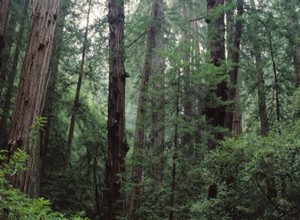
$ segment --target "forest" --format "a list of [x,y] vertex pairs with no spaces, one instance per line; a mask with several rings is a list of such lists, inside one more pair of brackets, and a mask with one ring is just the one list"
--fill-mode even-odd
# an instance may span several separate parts
[[0,0],[0,220],[164,220],[300,220],[300,0]]

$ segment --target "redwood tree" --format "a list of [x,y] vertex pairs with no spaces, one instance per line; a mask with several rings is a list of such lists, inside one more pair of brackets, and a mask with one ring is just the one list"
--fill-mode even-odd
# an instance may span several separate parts
[[128,149],[125,138],[125,79],[126,77],[124,65],[124,0],[109,0],[108,8],[109,7],[108,17],[109,29],[109,87],[108,110],[108,119],[107,123],[108,129],[108,155],[107,168],[108,200],[108,209],[106,219],[110,220],[114,220],[119,213],[124,209],[122,190],[122,178],[121,176],[125,169],[124,159]]
[[12,178],[12,183],[14,187],[17,187],[32,197],[37,197],[39,193],[39,175],[40,151],[39,146],[36,141],[29,145],[29,138],[31,131],[31,125],[35,123],[36,117],[40,115],[43,107],[43,104],[46,91],[48,78],[48,69],[51,56],[54,35],[56,23],[57,22],[60,0],[32,0],[32,21],[31,32],[27,48],[24,62],[21,74],[17,97],[9,134],[8,146],[7,147],[10,155],[18,148],[29,150],[29,158],[27,164],[27,170],[24,175],[14,175]]
[[299,87],[300,83],[300,44],[299,40],[300,30],[299,32],[300,25],[299,20],[297,17],[297,11],[295,6],[295,2],[290,0],[285,0],[284,5],[285,3],[285,10],[288,18],[288,22],[287,29],[288,30],[287,35],[292,49],[294,66],[295,70],[296,86]]
[[5,34],[7,26],[8,21],[8,17],[11,4],[12,0],[0,0],[0,72],[0,99],[2,96],[3,85],[4,77],[5,72],[2,72],[2,68],[4,55],[5,43]]
[[[242,129],[240,108],[238,82],[238,78],[240,55],[240,45],[242,33],[242,22],[241,17],[243,14],[243,8],[244,0],[237,0],[236,6],[237,10],[237,14],[234,20],[234,10],[228,11],[227,16],[227,43],[228,57],[232,63],[232,68],[230,72],[229,88],[229,99],[232,103],[228,107],[226,113],[227,113],[226,118],[226,127],[234,133],[238,135],[242,133]],[[227,0],[227,4],[232,4],[232,0]]]
[[151,128],[151,143],[153,150],[154,156],[158,159],[156,163],[153,163],[152,169],[153,175],[155,182],[155,188],[161,185],[163,178],[163,165],[164,161],[163,154],[165,142],[165,133],[164,129],[165,123],[164,105],[165,100],[164,91],[164,65],[165,59],[162,53],[164,48],[164,29],[163,31],[164,15],[163,0],[152,0],[152,10],[154,25],[156,26],[154,30],[155,32],[155,36],[154,53],[152,54],[151,67],[151,87],[153,95],[151,98],[152,111],[151,114],[152,119]]
[[54,109],[55,99],[55,90],[58,76],[60,60],[62,56],[62,51],[63,47],[61,42],[63,41],[64,29],[66,25],[66,17],[69,11],[70,4],[70,0],[66,1],[62,1],[60,8],[60,16],[57,23],[55,32],[53,49],[49,66],[49,73],[50,77],[46,94],[45,102],[43,110],[43,116],[47,117],[47,122],[44,129],[41,133],[41,139],[40,137],[41,145],[41,182],[43,182],[45,176],[45,172],[47,164],[46,163],[46,159],[48,147],[50,140],[50,134],[52,131],[52,125]]
[[[225,58],[225,35],[224,12],[223,8],[224,0],[207,0],[207,8],[208,16],[206,20],[208,25],[208,48],[210,55],[210,63],[217,67],[216,69],[221,66],[224,62]],[[218,69],[218,73],[215,73],[221,80],[211,92],[215,95],[214,99],[216,100],[213,106],[208,106],[205,111],[206,118],[210,124],[214,127],[220,126],[221,127],[225,127],[226,111],[226,104],[218,102],[218,98],[219,99],[224,102],[228,100],[228,93],[227,82],[224,78],[226,73],[223,69]],[[215,132],[214,136],[216,140],[222,139],[223,135],[221,132]],[[211,143],[209,147],[214,149],[215,144]]]
[[[14,84],[17,73],[17,69],[20,59],[20,54],[21,50],[20,49],[23,43],[24,34],[25,30],[25,23],[28,12],[27,13],[28,10],[29,0],[24,1],[22,18],[20,22],[20,27],[18,32],[16,41],[16,45],[12,59],[12,65],[7,78],[7,88],[6,93],[2,96],[4,96],[4,99],[3,110],[0,122],[0,146],[1,148],[5,146],[6,145],[8,128],[8,121],[12,102]],[[4,69],[6,71],[10,68],[2,68],[0,71]],[[16,22],[13,23],[14,27],[12,28],[15,28],[16,24]],[[4,60],[8,61],[8,57]],[[12,25],[11,22],[10,25]]]
[[[262,136],[266,136],[269,130],[270,124],[269,126],[269,121],[267,108],[266,99],[266,89],[264,77],[265,73],[264,72],[264,66],[263,61],[262,46],[259,40],[258,25],[257,25],[254,20],[253,24],[251,24],[250,29],[253,33],[252,37],[254,41],[253,42],[253,57],[255,61],[256,80],[257,86],[258,105],[258,109],[259,117],[260,121],[261,133]],[[251,4],[251,9],[256,10],[255,0],[251,0],[250,2]]]
[[[150,101],[147,97],[150,77],[157,74],[161,75],[161,68],[162,64],[160,55],[163,43],[162,32],[163,0],[152,0],[151,15],[153,20],[148,30],[148,34],[147,45],[140,87],[140,91],[137,112],[135,136],[133,155],[132,179],[134,184],[130,197],[130,201],[128,215],[128,219],[139,219],[138,212],[140,200],[140,193],[139,184],[141,180],[143,168],[141,164],[142,162],[142,156],[145,139],[145,126],[147,110],[145,106]],[[153,142],[154,150],[158,152],[162,150],[164,136],[164,132],[160,128],[163,122],[163,113],[159,113],[160,109],[154,109],[155,113],[153,124]],[[158,105],[163,104],[163,101],[158,99]],[[161,172],[161,166],[157,168],[156,172]],[[159,84],[160,87],[164,85]],[[156,176],[162,176],[160,174]]]
[[[208,26],[208,49],[210,53],[210,60],[211,64],[218,68],[222,65],[225,59],[225,38],[224,9],[223,11],[224,0],[207,0],[207,8],[208,16],[207,20]],[[214,97],[216,100],[213,106],[208,106],[205,111],[206,117],[211,126],[216,127],[225,127],[226,117],[226,104],[218,102],[218,98],[222,102],[226,102],[228,99],[228,93],[227,82],[224,78],[226,73],[221,68],[215,76],[222,78],[211,92],[217,97]],[[223,138],[222,132],[216,131],[214,133],[214,139],[209,140],[209,150],[214,148],[218,145],[213,141],[217,141]],[[218,191],[216,184],[212,184],[209,188],[208,197],[211,198],[216,198]]]

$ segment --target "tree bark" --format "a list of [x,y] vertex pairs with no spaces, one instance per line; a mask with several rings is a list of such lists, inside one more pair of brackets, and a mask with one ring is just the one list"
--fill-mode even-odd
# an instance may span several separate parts
[[125,79],[126,77],[124,65],[124,0],[109,0],[108,8],[109,10],[108,14],[109,32],[109,87],[108,110],[108,119],[107,123],[108,129],[108,158],[106,170],[107,171],[108,203],[108,208],[106,218],[108,220],[115,220],[119,214],[121,214],[124,209],[124,197],[122,191],[122,174],[125,170],[125,166],[124,159],[128,150],[128,148],[125,137]]
[[[234,10],[227,11],[227,43],[228,57],[232,64],[232,69],[229,74],[230,74],[230,79],[228,83],[229,95],[228,99],[233,103],[227,106],[226,115],[226,123],[225,127],[229,129],[233,134],[240,135],[242,132],[241,115],[239,98],[238,77],[239,68],[240,52],[240,44],[242,33],[242,20],[241,20],[243,13],[243,8],[244,0],[237,0],[237,6],[236,4],[237,12],[237,16],[234,22]],[[227,4],[232,4],[232,0],[227,0]]]
[[183,73],[182,79],[184,86],[183,91],[183,107],[184,119],[188,127],[184,132],[182,140],[182,142],[187,150],[186,153],[193,155],[193,147],[191,146],[192,142],[192,134],[190,131],[190,125],[193,126],[192,124],[193,102],[192,103],[193,97],[193,92],[191,86],[191,65],[190,67],[191,59],[191,52],[192,52],[190,48],[190,37],[188,31],[191,27],[189,23],[185,23],[189,20],[188,15],[190,11],[188,7],[187,1],[183,1],[183,6],[181,10],[181,17],[184,22],[182,25],[181,31],[182,35],[182,41],[185,49],[184,54],[183,61],[182,59],[183,65],[183,69],[182,67]]
[[55,88],[57,80],[58,71],[59,63],[61,55],[62,47],[63,34],[63,30],[65,26],[65,18],[68,12],[69,4],[70,6],[70,1],[65,1],[65,3],[61,2],[60,11],[60,16],[57,23],[54,38],[54,45],[51,58],[49,69],[49,74],[50,76],[49,83],[46,94],[45,104],[43,110],[43,116],[47,117],[47,122],[45,126],[45,129],[41,131],[41,167],[40,171],[41,175],[41,184],[45,176],[45,172],[47,164],[46,163],[46,157],[50,136],[51,129],[52,125],[53,115],[53,106],[55,102]]
[[[196,85],[196,91],[197,95],[195,101],[195,113],[197,119],[199,119],[195,121],[195,136],[194,141],[195,139],[195,144],[199,146],[201,144],[202,140],[201,136],[202,136],[203,123],[199,120],[202,118],[204,111],[204,104],[203,89],[202,85],[198,82]],[[195,52],[195,59],[194,61],[196,65],[195,70],[197,72],[201,71],[199,67],[201,62],[200,57],[200,43],[200,38],[199,34],[200,28],[199,21],[193,21],[194,40]],[[198,153],[197,155],[196,153],[195,158],[198,158]]]
[[26,17],[27,15],[29,1],[25,0],[24,2],[23,11],[23,17],[20,22],[20,28],[18,34],[15,51],[14,50],[14,55],[12,61],[12,65],[10,73],[8,77],[7,86],[7,90],[5,94],[4,99],[3,111],[0,122],[0,141],[1,139],[0,145],[5,146],[7,145],[7,125],[9,114],[9,113],[11,106],[11,101],[13,93],[13,90],[15,79],[17,72],[17,68],[19,61],[20,51],[23,41]]
[[9,134],[8,146],[7,147],[10,155],[18,148],[29,150],[29,157],[27,163],[27,169],[24,175],[14,175],[12,178],[12,182],[13,186],[19,188],[31,197],[37,197],[39,193],[39,180],[40,148],[36,141],[34,143],[30,143],[29,138],[31,132],[30,129],[31,125],[35,123],[36,117],[40,115],[42,110],[48,81],[48,69],[52,50],[54,34],[59,10],[60,0],[54,0],[50,1],[46,0],[32,0],[32,9],[33,15],[32,20],[31,33],[20,78],[20,82],[14,111]]
[[[223,8],[221,12],[218,9],[224,5],[224,0],[207,0],[207,6],[208,16],[207,20],[208,26],[208,46],[210,53],[210,62],[215,66],[219,68],[225,59],[225,40],[224,35],[225,31],[224,16]],[[216,103],[215,107],[206,107],[205,113],[207,120],[213,127],[225,127],[226,111],[226,105],[222,103]],[[218,98],[222,101],[228,101],[228,93],[227,82],[228,81],[224,80],[218,83],[216,90],[212,91],[215,95],[217,99]],[[214,132],[215,139],[219,140],[223,138],[223,134],[220,132]],[[215,148],[215,144],[211,143],[209,147],[211,149]],[[224,77],[225,71],[224,73],[220,73],[220,77]]]
[[164,17],[163,0],[152,0],[152,15],[155,27],[154,29],[155,33],[155,43],[151,63],[151,81],[153,96],[151,97],[152,107],[151,143],[154,155],[159,160],[156,160],[160,162],[153,164],[152,170],[153,172],[153,177],[155,181],[155,187],[159,186],[162,181],[163,173],[163,165],[164,161],[163,157],[164,145],[164,117],[164,96],[164,58],[162,54],[162,51],[164,47],[164,38],[163,23]]
[[[16,37],[18,32],[17,31],[17,24],[24,25],[24,21],[28,18],[25,18],[21,13],[21,16],[11,16],[9,17],[7,26],[6,31],[4,38],[5,43],[4,48],[2,52],[2,58],[0,68],[0,73],[2,78],[0,79],[1,83],[0,88],[1,86],[0,97],[0,105],[3,106],[4,104],[4,96],[3,92],[8,86],[8,82],[11,72],[12,65],[13,65],[11,60],[13,59],[12,47],[13,43],[17,41]],[[10,14],[12,14],[16,13],[16,7],[10,7]],[[19,1],[16,3],[23,6],[23,5],[24,4]],[[3,110],[2,113],[6,113]]]
[[255,53],[256,67],[257,75],[256,73],[258,88],[257,92],[258,98],[259,116],[260,120],[261,134],[262,136],[266,136],[269,130],[269,125],[267,111],[265,96],[265,90],[264,77],[264,73],[263,66],[261,58],[261,54],[259,51]]
[[274,77],[275,97],[276,114],[276,118],[278,122],[280,121],[281,117],[280,107],[279,94],[279,83],[277,69],[275,59],[274,51],[273,47],[272,38],[271,29],[270,31],[268,27],[265,28],[267,28],[268,36],[269,46],[272,63]]
[[[207,8],[208,16],[207,20],[208,26],[208,48],[210,52],[210,63],[219,68],[225,60],[225,37],[224,10],[219,8],[224,6],[224,0],[207,0]],[[206,118],[208,122],[214,127],[225,127],[226,113],[226,105],[222,103],[216,103],[215,107],[208,107],[205,111]],[[217,98],[224,102],[228,100],[228,95],[227,80],[223,80],[217,84],[217,88],[213,92]],[[209,185],[208,196],[210,198],[216,198],[218,193],[218,188],[216,184]],[[217,140],[223,139],[223,133],[218,131],[214,133],[214,139]],[[216,148],[216,143],[212,142],[215,140],[209,140],[209,146],[208,146],[210,150]],[[224,77],[225,72],[220,73],[220,77]]]
[[72,114],[70,123],[68,140],[66,156],[64,164],[64,171],[67,171],[70,162],[74,133],[75,128],[75,124],[80,106],[80,99],[79,101],[80,96],[80,92],[83,78],[85,61],[86,59],[86,54],[88,38],[88,33],[91,5],[91,0],[89,0],[88,3],[88,8],[86,24],[84,39],[83,43],[82,56],[81,62],[79,75],[78,79],[76,92],[72,110]]
[[5,37],[8,20],[9,13],[12,0],[0,0],[0,99],[2,96],[3,87],[4,79],[4,72],[2,72],[2,65],[4,65],[3,61],[5,54],[4,55],[5,47]]

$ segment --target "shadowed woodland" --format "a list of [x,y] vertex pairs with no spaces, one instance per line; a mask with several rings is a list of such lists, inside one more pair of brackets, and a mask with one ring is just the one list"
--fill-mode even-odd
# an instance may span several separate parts
[[72,219],[139,220],[189,220],[254,220],[296,220],[300,218],[300,0],[69,0],[0,0],[0,219],[32,220],[36,219],[57,220]]

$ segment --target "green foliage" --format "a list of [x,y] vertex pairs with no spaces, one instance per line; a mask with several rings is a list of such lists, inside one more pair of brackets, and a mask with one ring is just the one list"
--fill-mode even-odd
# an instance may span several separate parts
[[[57,101],[56,105],[63,105],[56,109],[52,117],[52,127],[54,131],[51,136],[49,146],[46,162],[47,166],[45,176],[42,185],[41,194],[52,201],[51,207],[55,210],[64,213],[68,216],[75,214],[79,210],[83,211],[84,215],[93,218],[104,219],[105,207],[104,196],[102,192],[105,187],[104,180],[105,170],[106,148],[105,116],[103,114],[103,110],[106,106],[99,106],[97,102],[89,97],[89,95],[84,89],[81,95],[82,101],[79,113],[74,136],[74,141],[71,159],[71,165],[67,172],[62,171],[65,155],[65,149],[60,146],[66,146],[67,131],[69,124],[69,116],[66,112],[66,108],[72,105],[73,94],[66,93],[62,100]],[[103,131],[100,135],[97,131]]]
[[196,219],[209,219],[213,218],[220,219],[299,219],[300,215],[299,208],[300,174],[299,170],[300,158],[299,156],[300,148],[299,142],[300,122],[293,123],[288,123],[280,126],[280,133],[274,131],[268,136],[264,138],[251,134],[246,135],[238,139],[230,139],[224,142],[220,148],[212,152],[207,155],[202,170],[202,176],[205,180],[207,188],[212,184],[217,184],[218,188],[218,197],[215,199],[203,199],[193,204],[191,211]]
[[[14,175],[17,171],[21,171],[25,169],[24,162],[26,160],[27,156],[22,150],[18,149],[11,157],[9,163],[2,163],[0,171],[0,217],[4,218],[5,215],[10,219],[20,219],[24,220],[39,219],[51,220],[55,219],[60,220],[66,220],[70,218],[66,218],[63,214],[57,212],[53,212],[50,207],[51,204],[49,200],[46,200],[42,198],[36,199],[31,199],[29,198],[19,190],[12,187],[7,179]],[[2,151],[0,158],[1,161],[4,161],[6,157],[6,153]],[[84,219],[78,216],[75,216],[69,219],[77,220]]]
[[[300,39],[297,31],[288,24],[290,18],[281,1],[253,1],[257,8],[251,8],[251,1],[244,4],[243,24],[238,84],[241,97],[244,136],[224,141],[216,140],[214,133],[229,135],[226,129],[209,125],[206,120],[204,111],[232,103],[215,95],[219,83],[229,79],[228,73],[234,66],[231,60],[226,60],[218,67],[210,63],[208,39],[207,15],[213,23],[221,13],[235,10],[237,1],[228,1],[211,13],[206,11],[207,0],[164,1],[164,50],[159,52],[165,60],[165,73],[163,77],[152,77],[146,97],[165,96],[164,111],[165,144],[161,155],[155,155],[151,146],[152,134],[152,111],[162,111],[149,102],[145,105],[145,140],[141,160],[132,162],[135,122],[140,80],[144,62],[149,27],[152,22],[150,10],[152,1],[126,1],[125,17],[126,21],[125,34],[126,71],[131,75],[126,81],[126,137],[130,147],[126,160],[126,178],[124,182],[124,191],[128,198],[132,189],[131,168],[137,164],[143,166],[143,176],[139,186],[141,190],[139,213],[142,219],[167,219],[170,211],[174,212],[175,219],[299,219],[300,195],[299,146],[300,123],[286,123],[287,119],[297,120],[300,115],[300,89],[295,91],[294,80],[293,52]],[[63,39],[55,45],[61,49],[58,69],[50,112],[48,119],[51,123],[49,141],[46,151],[45,172],[41,181],[41,195],[50,200],[40,199],[29,199],[18,190],[12,188],[6,178],[24,170],[24,163],[28,155],[18,150],[11,157],[10,164],[1,164],[0,177],[0,210],[9,211],[9,219],[66,219],[82,210],[82,215],[94,219],[104,219],[107,206],[105,162],[107,158],[106,124],[108,67],[107,4],[99,0],[93,1],[93,8],[98,8],[92,15],[101,14],[97,20],[91,21],[83,83],[80,98],[80,106],[74,136],[70,169],[64,173],[62,169],[65,160],[69,123],[80,65],[87,1],[63,0],[62,11],[66,16],[63,33]],[[258,135],[260,128],[257,90],[260,83],[264,84],[269,126],[273,131],[268,136],[263,138]],[[38,116],[32,127],[28,147],[39,145],[39,136],[46,124],[46,118]],[[270,49],[271,40],[278,78],[280,122],[275,117],[275,82]],[[176,165],[175,188],[175,206],[170,205],[171,188],[173,165]],[[13,41],[11,52],[15,48],[17,32],[20,28],[22,18],[18,16],[16,25],[10,26],[15,30],[10,34]],[[162,181],[156,184],[153,172],[153,166],[162,162]],[[11,18],[22,13],[21,1],[13,1]],[[208,200],[208,189],[216,183],[218,190],[217,198]],[[153,90],[152,84],[164,81],[165,91]],[[299,7],[295,0],[290,7],[295,9],[294,14],[299,20]],[[262,67],[263,82],[257,80],[258,67]],[[191,113],[187,116],[185,109],[188,100],[191,104]],[[216,143],[217,149],[209,151],[207,146],[212,143]],[[25,45],[21,46],[20,60],[24,57]],[[174,142],[176,138],[178,142],[175,158]],[[240,19],[233,12],[233,21]],[[28,31],[30,22],[25,22]],[[255,56],[260,52],[260,60]],[[177,138],[174,132],[178,129]],[[125,219],[126,213],[121,214]]]
[[30,126],[30,130],[28,147],[29,147],[33,146],[36,141],[38,140],[40,131],[42,131],[44,128],[47,122],[47,118],[42,116],[36,116],[34,123]]

